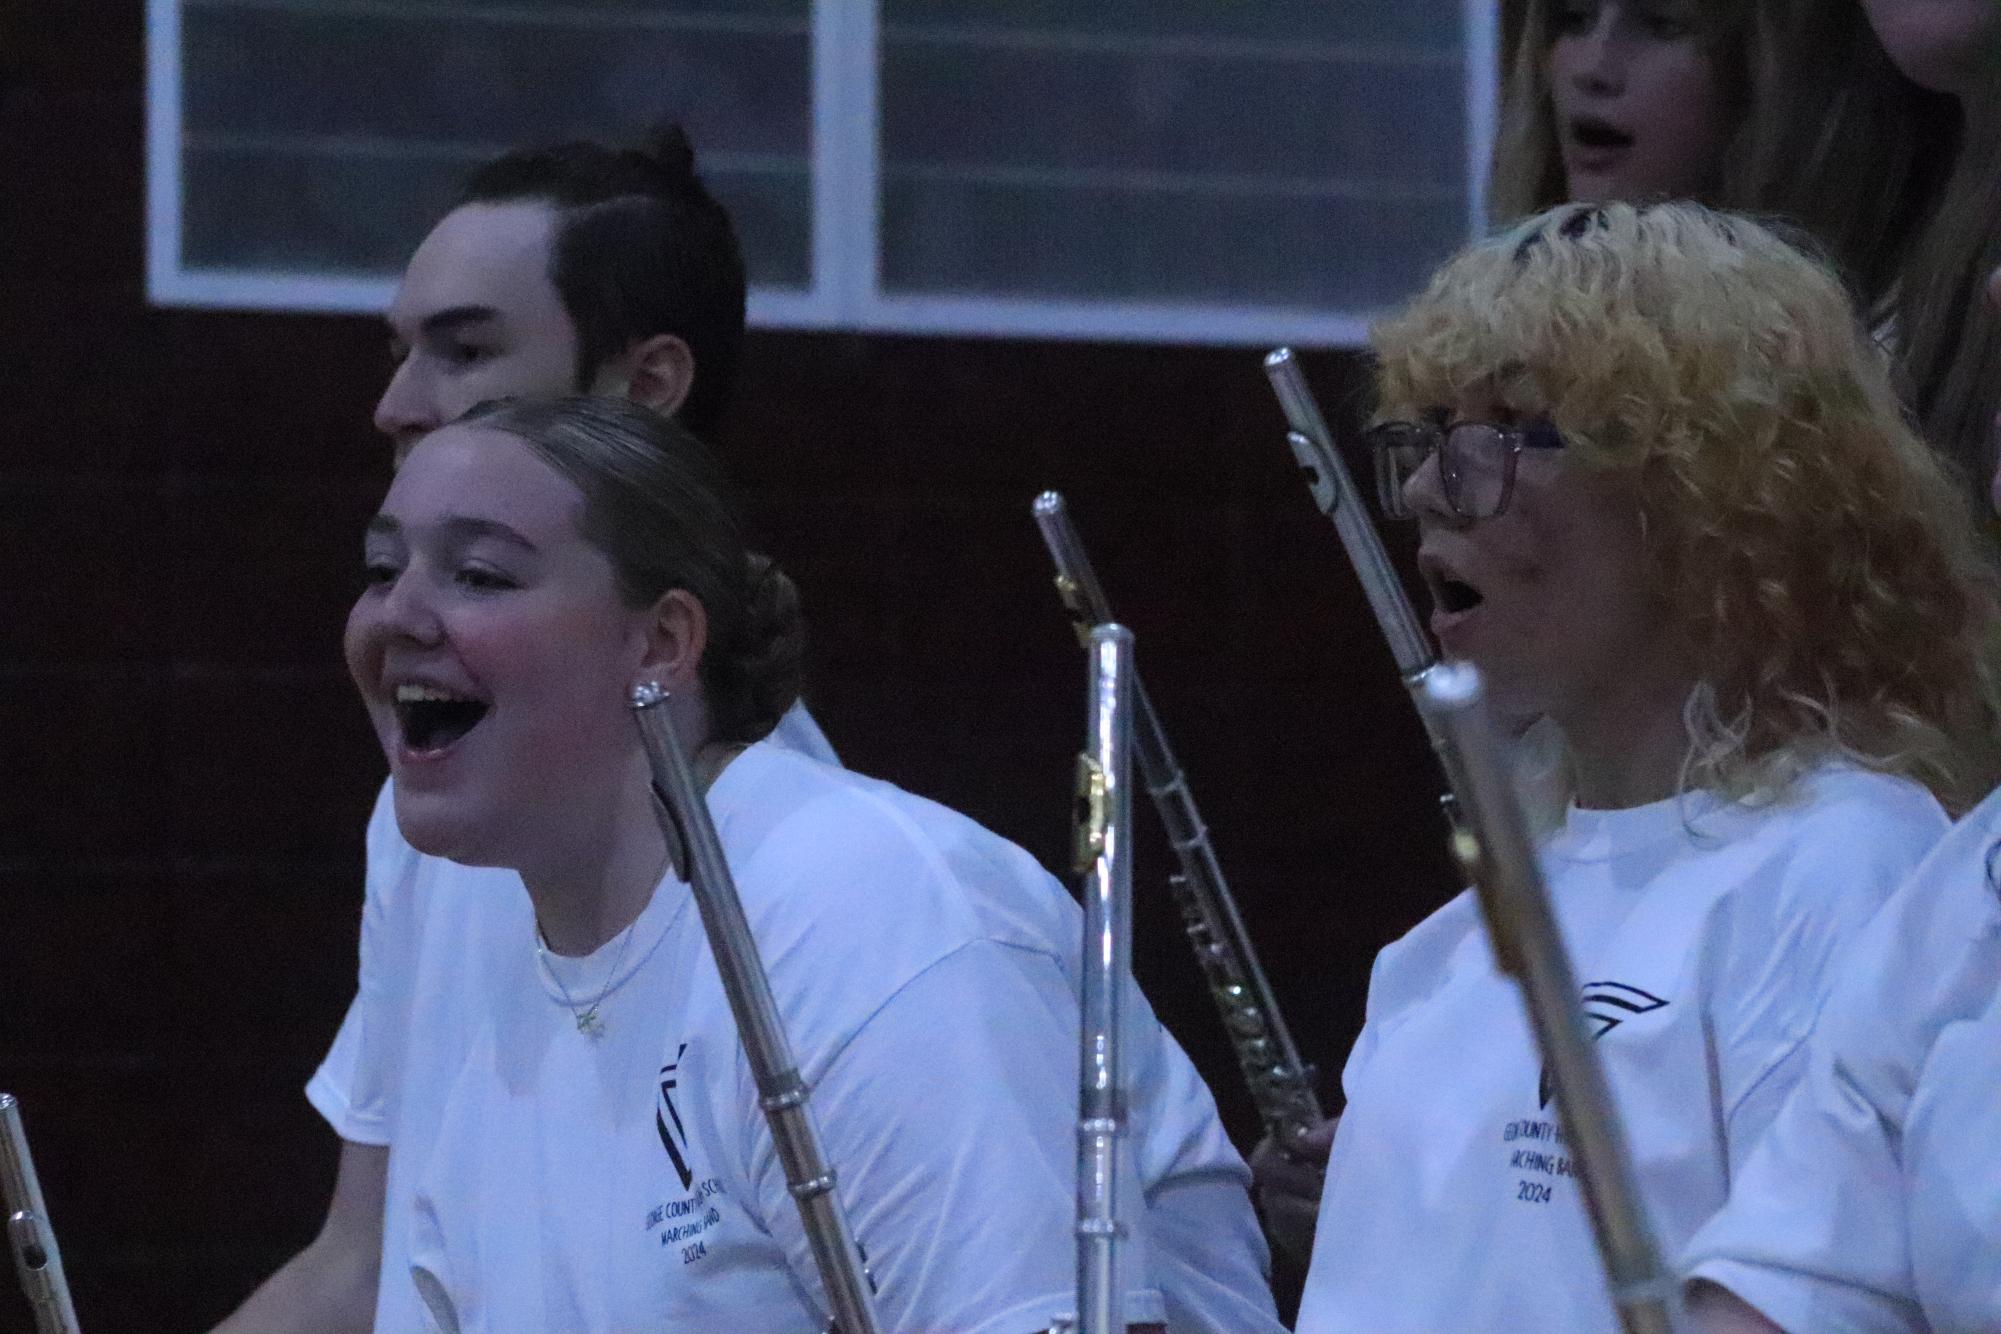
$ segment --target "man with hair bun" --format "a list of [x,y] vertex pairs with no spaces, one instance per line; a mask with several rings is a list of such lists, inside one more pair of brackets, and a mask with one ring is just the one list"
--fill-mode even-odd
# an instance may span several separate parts
[[[734,224],[696,172],[692,145],[679,125],[663,124],[636,148],[579,141],[512,150],[476,168],[407,264],[387,320],[394,369],[373,416],[399,464],[418,440],[490,398],[583,392],[629,398],[708,437],[720,422],[734,385],[744,330],[746,278]],[[334,1196],[320,1233],[219,1328],[223,1332],[372,1329],[385,1254],[400,1255],[407,1228],[407,1202],[430,1130],[429,1112],[397,1096],[404,1063],[458,1059],[470,1019],[431,1008],[416,1022],[413,994],[435,965],[497,948],[533,925],[516,876],[490,872],[490,883],[416,887],[375,873],[378,850],[424,869],[396,831],[386,782],[371,822],[364,924],[378,948],[364,948],[360,990],[307,1095],[343,1140]],[[773,741],[828,762],[838,760],[801,702],[780,719]],[[448,1002],[454,990],[439,986],[426,994]],[[364,1024],[364,1004],[373,997],[375,1019]]]
[[[374,421],[401,458],[416,440],[487,399],[534,394],[588,393],[623,397],[674,418],[704,440],[712,440],[733,391],[744,332],[747,279],[731,218],[696,173],[692,146],[678,124],[659,127],[642,148],[617,149],[584,141],[515,150],[473,171],[453,206],[413,253],[387,318],[395,370],[377,405]],[[779,724],[780,741],[831,763],[836,756],[802,704]]]
[[[388,316],[396,368],[374,415],[400,463],[422,439],[489,399],[582,393],[632,400],[706,434],[727,408],[744,326],[745,271],[729,216],[700,181],[685,134],[670,126],[640,150],[575,143],[513,151],[474,171],[454,205],[414,252]],[[422,1328],[423,1306],[411,1270],[415,1206],[446,1109],[438,1071],[460,1068],[487,1017],[474,1001],[481,976],[515,965],[536,943],[537,918],[515,870],[456,867],[411,848],[395,821],[393,785],[385,784],[371,821],[359,992],[307,1095],[343,1140],[334,1196],[321,1232],[220,1328],[231,1333],[376,1329],[388,1334]],[[1163,1243],[1154,1249],[1171,1329],[1225,1331],[1277,1329],[1263,1274],[1266,1258],[1245,1191],[1248,1173],[1223,1134],[1211,1100],[1183,1054],[1162,1034],[1165,1070],[1179,1093],[1172,1121],[1138,1128],[1139,1168]],[[781,717],[768,742],[833,765],[833,751],[797,703]]]
[[374,422],[402,454],[418,438],[486,399],[530,393],[580,392],[621,395],[673,417],[703,438],[711,438],[733,390],[743,336],[747,283],[732,220],[696,173],[692,146],[678,124],[659,127],[644,147],[617,149],[584,141],[516,150],[483,165],[467,178],[452,206],[413,253],[388,316],[396,369],[378,404]]

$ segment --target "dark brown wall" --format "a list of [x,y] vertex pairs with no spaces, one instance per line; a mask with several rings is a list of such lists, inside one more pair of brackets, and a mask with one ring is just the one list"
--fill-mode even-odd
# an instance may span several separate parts
[[[357,583],[358,530],[387,477],[366,413],[386,365],[370,320],[156,311],[142,301],[142,11],[138,0],[48,0],[0,25],[0,421],[0,1085],[21,1095],[85,1325],[97,1331],[193,1329],[215,1319],[311,1233],[326,1202],[336,1145],[299,1093],[352,991],[363,818],[382,769],[338,667],[338,628]],[[970,812],[1057,865],[1066,836],[1069,755],[1081,738],[1082,661],[1056,606],[1027,504],[1042,486],[1064,488],[1142,660],[1300,1043],[1332,1078],[1358,1025],[1370,957],[1448,892],[1422,739],[1334,539],[1291,470],[1253,351],[759,334],[726,443],[772,546],[803,586],[816,632],[813,705],[850,763]],[[1138,970],[1159,1010],[1202,1065],[1245,1147],[1256,1132],[1161,890],[1165,853],[1144,811]],[[1310,364],[1329,401],[1353,393],[1355,364],[1331,355]],[[0,1330],[26,1321],[10,1281],[0,1281]]]

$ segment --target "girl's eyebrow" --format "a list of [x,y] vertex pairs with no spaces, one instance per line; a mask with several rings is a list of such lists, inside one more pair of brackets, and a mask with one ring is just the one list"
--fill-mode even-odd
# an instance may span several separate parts
[[[496,520],[460,515],[447,517],[438,526],[446,538],[460,545],[482,538],[496,539],[532,553],[540,552],[536,544],[511,526]],[[395,517],[385,513],[378,513],[370,519],[365,532],[371,536],[396,537],[403,533],[403,525]]]

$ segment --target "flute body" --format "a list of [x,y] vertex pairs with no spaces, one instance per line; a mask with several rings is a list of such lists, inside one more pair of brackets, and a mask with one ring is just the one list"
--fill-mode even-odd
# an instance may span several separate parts
[[1437,662],[1437,656],[1405,593],[1379,535],[1364,509],[1351,475],[1333,443],[1332,436],[1289,347],[1269,352],[1263,366],[1290,426],[1287,442],[1300,468],[1306,474],[1316,505],[1333,523],[1407,686],[1416,691],[1423,677]]
[[10,1094],[0,1093],[0,1199],[4,1199],[8,1236],[19,1278],[34,1314],[38,1334],[77,1334],[79,1326],[59,1251],[27,1143],[18,1101]]
[[672,726],[665,691],[644,684],[634,690],[631,703],[646,750],[662,830],[690,884],[790,1191],[801,1217],[838,1334],[880,1334],[872,1286],[836,1191],[836,1172],[827,1163],[809,1110],[809,1091],[798,1070],[718,836],[697,785],[690,760]]
[[1079,1334],[1111,1334],[1123,1328],[1117,1257],[1126,1230],[1118,1214],[1120,1149],[1127,1134],[1127,1081],[1123,1061],[1123,996],[1130,971],[1131,905],[1130,842],[1133,672],[1133,637],[1122,625],[1102,624],[1091,630],[1087,679],[1088,739],[1080,758],[1075,867],[1082,879],[1083,915],[1077,1194],[1077,1281]]
[[[1278,348],[1267,355],[1263,365],[1290,426],[1286,442],[1306,477],[1317,508],[1332,522],[1395,661],[1402,682],[1416,701],[1421,696],[1427,676],[1438,664],[1437,655],[1409,599],[1312,394],[1300,372],[1291,348]],[[1451,772],[1450,740],[1435,727],[1420,703],[1419,713],[1442,769]],[[1457,829],[1453,795],[1448,791],[1440,801],[1449,822]]]
[[[1309,1071],[1300,1058],[1251,942],[1183,773],[1136,669],[1132,687],[1134,754],[1162,822],[1180,869],[1168,883],[1261,1122],[1277,1144],[1288,1149],[1325,1120]],[[1032,511],[1055,566],[1057,589],[1087,647],[1093,628],[1114,621],[1112,612],[1059,493],[1050,490],[1037,498]]]
[[1428,675],[1418,699],[1430,723],[1450,739],[1451,780],[1463,824],[1453,837],[1453,850],[1475,888],[1498,964],[1519,983],[1547,1069],[1613,1299],[1626,1334],[1673,1334],[1677,1286],[1663,1261],[1641,1205],[1627,1144],[1578,999],[1580,994],[1507,771],[1484,709],[1478,671],[1468,664],[1444,664]]

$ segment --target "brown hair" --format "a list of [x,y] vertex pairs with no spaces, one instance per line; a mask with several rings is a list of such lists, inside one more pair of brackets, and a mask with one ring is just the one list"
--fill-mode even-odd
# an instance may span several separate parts
[[[1955,99],[1920,88],[1896,71],[1855,0],[1698,0],[1694,12],[1703,47],[1740,121],[1720,165],[1715,207],[1791,217],[1817,236],[1865,309],[1879,311],[1896,291],[1922,225],[1936,207],[1958,148],[1960,115]],[[1517,0],[1490,190],[1490,210],[1498,221],[1511,222],[1567,200],[1548,75],[1548,53],[1555,40],[1553,0]]]
[[621,147],[582,141],[514,149],[478,167],[462,187],[454,206],[541,201],[556,210],[556,230],[550,247],[549,276],[577,333],[576,387],[586,389],[606,361],[653,334],[670,333],[686,343],[695,362],[695,378],[677,415],[690,430],[710,439],[734,387],[745,329],[746,271],[733,223],[696,171],[694,149],[682,127],[672,122],[659,125],[637,146]]
[[578,528],[610,561],[628,606],[648,607],[669,589],[684,588],[702,604],[708,619],[708,643],[699,667],[713,741],[747,743],[764,738],[799,697],[803,668],[805,627],[796,587],[768,558],[747,550],[742,525],[712,453],[688,429],[627,399],[605,396],[495,399],[476,406],[458,420],[511,434],[578,488],[584,501]]
[[1983,494],[1998,462],[1993,455],[1994,421],[2001,408],[2001,321],[1985,297],[1986,278],[2001,262],[2001,100],[1970,105],[1955,169],[1932,219],[1913,244],[1896,307],[1900,385],[1926,437],[1960,468],[1975,491]]
[[[1548,56],[1556,38],[1553,7],[1561,0],[1511,0],[1504,27],[1511,36],[1504,60],[1502,95],[1490,180],[1488,210],[1497,223],[1512,223],[1569,199],[1549,78]],[[1696,0],[1696,22],[1702,44],[1728,100],[1741,114],[1752,102],[1754,70],[1762,63],[1750,50],[1749,41],[1760,35],[1752,21],[1752,0]]]
[[1938,206],[1960,145],[1962,116],[1955,98],[1923,89],[1903,75],[1889,59],[1858,0],[1753,0],[1760,63],[1743,131],[1731,152],[1722,202],[1726,207],[1784,216],[1806,227],[1830,253],[1864,311],[1875,317],[1887,314],[1911,261],[1921,230]]

